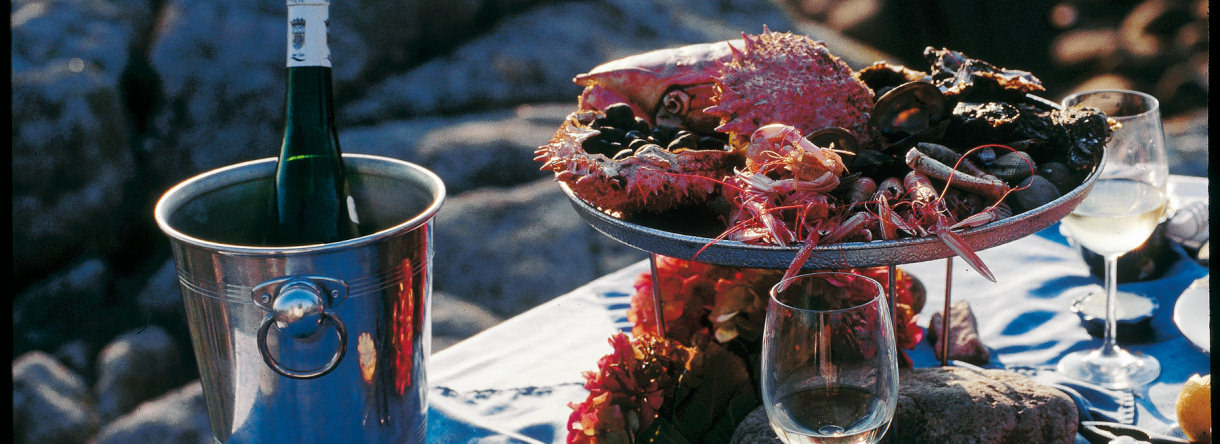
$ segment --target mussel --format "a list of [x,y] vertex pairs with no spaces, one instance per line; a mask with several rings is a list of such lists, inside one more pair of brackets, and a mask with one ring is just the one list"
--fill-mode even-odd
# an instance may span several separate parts
[[872,124],[891,142],[886,145],[885,150],[895,149],[902,150],[917,142],[940,140],[949,125],[953,103],[933,84],[921,81],[915,81],[902,84],[881,95],[875,103],[871,116]]

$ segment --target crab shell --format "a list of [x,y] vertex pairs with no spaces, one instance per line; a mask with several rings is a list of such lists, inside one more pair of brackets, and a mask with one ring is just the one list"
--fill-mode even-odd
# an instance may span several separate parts
[[719,150],[694,150],[682,149],[672,152],[656,146],[641,149],[631,156],[615,161],[602,154],[590,154],[582,148],[583,141],[599,133],[588,125],[603,114],[597,111],[577,111],[568,116],[549,142],[535,150],[536,160],[544,162],[541,169],[553,171],[557,180],[565,182],[576,195],[592,205],[621,217],[641,211],[657,212],[705,202],[716,195],[721,180],[743,165],[743,158],[740,152]]
[[611,61],[597,66],[587,73],[578,75],[572,81],[584,88],[580,98],[580,109],[585,110],[603,110],[613,103],[628,103],[636,114],[647,120],[651,126],[664,125],[683,128],[701,134],[711,133],[720,122],[718,117],[705,114],[704,109],[713,105],[714,77],[720,65],[730,60],[734,52],[730,45],[742,46],[742,40],[734,40],[689,45],[676,48],[655,50]]
[[733,58],[722,66],[716,80],[715,105],[703,111],[722,119],[716,130],[734,135],[735,144],[744,144],[754,131],[768,124],[779,123],[794,126],[806,135],[827,127],[841,127],[855,135],[861,145],[868,145],[877,138],[869,119],[874,97],[872,90],[855,76],[855,72],[838,57],[831,54],[825,44],[806,37],[784,32],[773,32],[764,27],[763,33],[754,36],[743,33],[743,44],[741,48],[733,46]]

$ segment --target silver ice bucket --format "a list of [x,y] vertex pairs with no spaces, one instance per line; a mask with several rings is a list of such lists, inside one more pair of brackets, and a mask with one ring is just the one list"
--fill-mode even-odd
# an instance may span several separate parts
[[270,224],[265,215],[275,169],[275,158],[236,164],[199,175],[174,186],[156,203],[156,223],[170,238],[213,435],[219,443],[423,443],[427,409],[426,369],[431,339],[430,315],[433,218],[445,197],[444,183],[433,173],[414,164],[377,156],[344,155],[351,191],[360,209],[361,237],[340,242],[301,247],[272,247],[259,244]]

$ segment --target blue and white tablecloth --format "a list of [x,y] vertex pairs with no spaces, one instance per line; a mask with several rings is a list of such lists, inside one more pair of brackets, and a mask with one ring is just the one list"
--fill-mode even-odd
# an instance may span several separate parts
[[[582,372],[596,369],[597,359],[611,351],[607,341],[613,332],[630,330],[625,314],[635,278],[650,268],[645,260],[603,277],[500,324],[432,356],[428,368],[430,383],[428,441],[434,443],[564,442],[570,403],[585,400]],[[985,280],[960,260],[954,260],[952,299],[968,301],[977,319],[982,340],[993,351],[992,364],[1036,375],[1045,383],[1057,382],[1052,366],[1068,352],[1097,347],[1101,341],[1089,335],[1069,307],[1077,293],[1069,290],[1102,283],[1090,274],[1082,258],[1054,225],[1033,235],[978,253],[996,276],[996,284]],[[1132,423],[1154,433],[1168,433],[1176,425],[1175,403],[1183,382],[1194,373],[1210,374],[1210,356],[1189,342],[1173,322],[1173,307],[1179,295],[1194,281],[1208,274],[1208,269],[1190,260],[1175,246],[1179,258],[1159,279],[1119,285],[1121,290],[1142,293],[1157,299],[1160,307],[1151,324],[1156,333],[1151,341],[1121,344],[1130,351],[1154,355],[1162,364],[1162,374],[1152,385],[1133,392],[1118,392],[1112,408],[1118,421]],[[926,328],[928,319],[943,308],[946,260],[938,260],[900,266],[922,280],[929,297],[918,322]],[[1170,188],[1174,206],[1208,198],[1206,178],[1172,176]],[[911,353],[917,367],[938,365],[926,340]]]

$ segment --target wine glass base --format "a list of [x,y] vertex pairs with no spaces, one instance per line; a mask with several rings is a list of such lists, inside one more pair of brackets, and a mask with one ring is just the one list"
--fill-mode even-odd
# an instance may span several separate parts
[[1104,353],[1104,349],[1074,352],[1062,357],[1057,366],[1058,371],[1063,375],[1113,389],[1128,389],[1146,385],[1157,379],[1160,373],[1160,363],[1152,356],[1142,355],[1138,356],[1116,347],[1112,353]]

